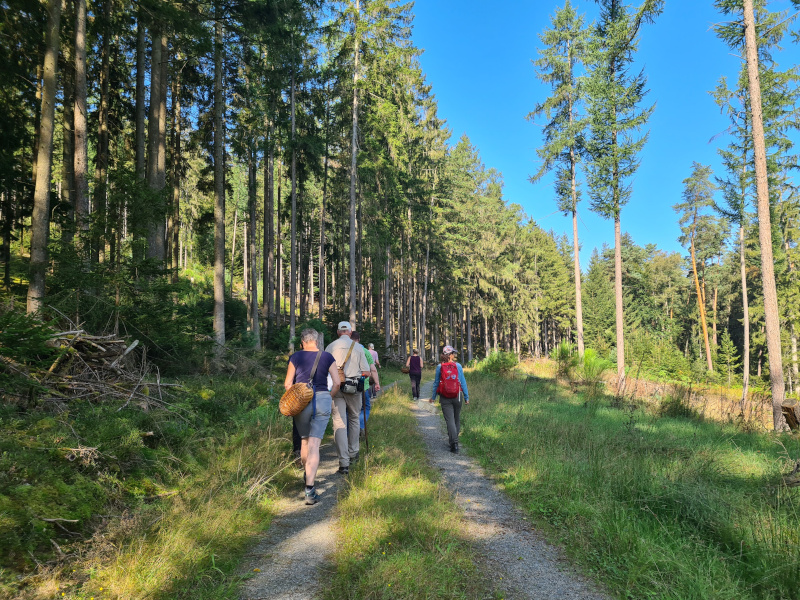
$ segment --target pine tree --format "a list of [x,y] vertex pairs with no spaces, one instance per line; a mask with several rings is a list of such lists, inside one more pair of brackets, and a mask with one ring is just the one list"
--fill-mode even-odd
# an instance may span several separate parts
[[698,238],[709,237],[719,221],[707,213],[713,205],[714,184],[710,180],[712,173],[711,168],[695,162],[692,167],[692,174],[684,182],[683,202],[675,204],[673,208],[680,216],[679,220],[683,234],[680,241],[689,246],[692,271],[697,296],[699,316],[703,337],[708,371],[713,371],[712,352],[709,340],[706,306],[705,287],[701,282],[698,272],[705,272],[705,261],[698,258],[698,244],[702,250],[703,258],[709,255],[710,243],[698,243]]
[[654,108],[639,109],[645,94],[646,80],[642,71],[633,77],[628,71],[638,46],[640,28],[644,24],[653,22],[663,9],[664,0],[647,0],[630,13],[621,0],[596,0],[601,7],[600,18],[595,27],[590,62],[590,76],[587,82],[587,93],[591,135],[588,145],[590,160],[588,164],[588,179],[593,211],[614,221],[615,251],[615,290],[618,393],[623,393],[625,384],[625,366],[620,213],[632,194],[632,184],[628,182],[639,167],[638,155],[647,140],[647,133],[636,139],[636,134],[646,123]]
[[584,340],[578,232],[578,211],[579,193],[577,181],[577,167],[584,149],[584,138],[587,122],[579,111],[583,98],[581,79],[575,73],[576,67],[583,62],[588,35],[582,19],[567,0],[563,8],[556,11],[552,19],[552,27],[539,36],[545,46],[540,52],[541,58],[533,62],[539,71],[539,80],[552,85],[553,95],[534,109],[527,118],[531,119],[543,113],[549,121],[544,128],[545,145],[536,152],[543,161],[541,168],[530,180],[537,181],[546,173],[555,168],[556,172],[555,188],[559,210],[572,215],[573,227],[573,249],[577,339],[579,357],[584,355]]

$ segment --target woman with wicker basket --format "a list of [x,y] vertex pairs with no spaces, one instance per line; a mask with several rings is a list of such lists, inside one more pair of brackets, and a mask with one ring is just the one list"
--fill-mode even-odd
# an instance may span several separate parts
[[[305,504],[314,505],[320,498],[314,486],[316,474],[320,459],[320,444],[330,419],[332,406],[332,395],[338,391],[341,383],[335,360],[331,354],[318,348],[318,331],[309,328],[302,331],[301,336],[302,350],[294,353],[289,360],[284,386],[287,391],[297,382],[307,382],[313,385],[314,399],[300,413],[293,417],[302,440],[301,451],[301,461],[304,466],[305,496]],[[329,392],[327,385],[328,374],[334,385]]]

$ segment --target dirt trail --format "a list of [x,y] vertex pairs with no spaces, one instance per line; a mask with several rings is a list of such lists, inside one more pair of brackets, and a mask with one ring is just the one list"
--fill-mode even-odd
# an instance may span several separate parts
[[[496,590],[501,591],[510,599],[561,600],[604,600],[608,598],[591,582],[577,574],[557,549],[547,543],[535,532],[520,511],[514,507],[469,455],[469,449],[462,445],[462,455],[450,454],[444,423],[438,405],[422,401],[410,406],[426,444],[431,463],[441,472],[443,479],[464,512],[464,531],[482,557],[481,568]],[[321,449],[321,462],[316,484],[324,500],[313,506],[305,506],[300,499],[300,485],[295,498],[285,499],[269,531],[247,557],[242,571],[255,574],[243,587],[241,600],[312,600],[319,597],[320,586],[324,584],[324,573],[335,547],[335,528],[334,509],[341,479],[334,445],[328,442]],[[421,398],[431,397],[432,381],[422,385]]]
[[[438,404],[431,404],[424,400],[412,406],[421,433],[426,442],[430,461],[441,473],[444,481],[464,513],[464,531],[482,557],[481,567],[496,588],[504,592],[507,598],[546,600],[556,599],[573,600],[602,600],[607,598],[596,585],[579,575],[563,557],[560,551],[549,544],[533,530],[529,522],[486,475],[476,461],[469,457],[469,448],[460,443],[461,454],[450,453],[447,434]],[[433,381],[422,385],[421,398],[429,398],[432,394]],[[468,418],[469,406],[463,406],[461,419]]]

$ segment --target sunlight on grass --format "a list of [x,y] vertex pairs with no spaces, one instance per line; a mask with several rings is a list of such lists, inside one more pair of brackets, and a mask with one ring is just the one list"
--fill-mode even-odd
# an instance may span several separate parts
[[770,434],[746,433],[718,423],[663,417],[634,406],[613,406],[610,398],[586,404],[582,395],[543,379],[528,382],[516,376],[501,380],[475,376],[470,382],[471,397],[476,398],[463,421],[465,445],[555,541],[561,543],[576,560],[598,573],[621,597],[791,599],[800,598],[800,539],[797,526],[800,509],[800,491],[781,486],[781,477],[800,456],[800,443],[796,437],[784,436],[780,446]]
[[[155,598],[160,599],[190,598],[194,600],[234,598],[241,578],[237,571],[243,553],[252,543],[253,537],[268,527],[274,515],[274,500],[290,476],[284,468],[291,464],[288,454],[288,421],[279,416],[275,405],[263,404],[236,414],[227,422],[228,433],[215,438],[190,438],[183,440],[187,446],[180,456],[172,456],[162,464],[164,483],[155,490],[164,490],[132,510],[111,519],[101,534],[85,545],[77,558],[58,569],[42,572],[26,591],[26,598],[60,598],[82,600]],[[241,401],[251,395],[260,402],[263,398],[248,381],[221,381],[215,385],[214,402],[229,403],[232,393]]]
[[473,599],[493,597],[482,587],[469,544],[460,534],[460,513],[451,496],[442,486],[436,472],[427,463],[425,445],[416,430],[415,420],[408,410],[409,397],[395,388],[375,403],[370,421],[372,446],[357,468],[350,473],[349,484],[338,501],[340,539],[335,557],[336,571],[324,597],[330,600],[345,598],[443,598]]

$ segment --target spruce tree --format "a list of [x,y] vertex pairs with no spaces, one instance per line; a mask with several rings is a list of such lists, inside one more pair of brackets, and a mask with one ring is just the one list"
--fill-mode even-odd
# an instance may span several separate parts
[[548,121],[543,130],[545,145],[536,151],[543,164],[530,180],[535,182],[551,170],[556,169],[555,189],[558,207],[562,212],[571,214],[573,225],[573,247],[576,318],[578,353],[583,357],[584,341],[578,232],[578,203],[580,194],[577,182],[577,168],[584,150],[586,119],[579,111],[583,101],[582,80],[574,70],[584,61],[588,35],[583,20],[567,0],[564,7],[556,11],[552,19],[552,28],[546,30],[539,36],[544,46],[540,51],[541,58],[534,61],[540,80],[551,85],[553,94],[544,102],[538,105],[527,117],[532,120],[543,113]]
[[620,213],[632,194],[631,179],[639,165],[638,155],[647,140],[647,134],[639,135],[639,131],[645,126],[655,106],[640,108],[646,92],[646,79],[642,71],[635,75],[630,74],[635,52],[638,48],[640,28],[644,23],[652,23],[663,9],[664,0],[647,0],[632,11],[621,0],[596,0],[601,8],[600,17],[594,29],[590,58],[590,75],[587,82],[588,109],[591,133],[589,143],[588,182],[593,211],[614,222],[615,252],[615,284],[617,379],[618,395],[624,392],[625,376],[624,328]]

